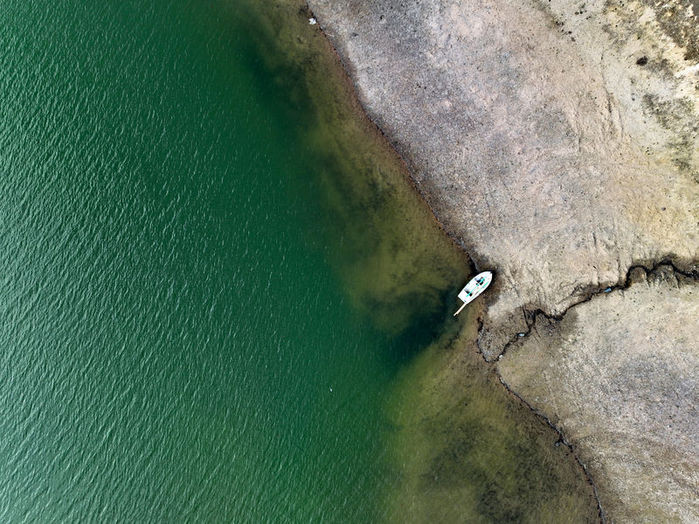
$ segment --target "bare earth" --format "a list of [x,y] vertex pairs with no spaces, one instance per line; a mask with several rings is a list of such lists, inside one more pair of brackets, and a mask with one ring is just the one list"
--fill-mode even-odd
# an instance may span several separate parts
[[[602,2],[470,0],[309,0],[309,5],[346,65],[365,109],[408,163],[417,186],[447,231],[468,251],[478,269],[496,269],[496,282],[486,297],[487,307],[478,343],[484,358],[494,360],[507,348],[498,366],[505,382],[525,401],[560,426],[597,485],[602,508],[612,521],[698,521],[696,382],[699,365],[696,288],[699,152],[696,127],[699,120],[698,7],[687,1]],[[653,272],[648,282],[626,285],[632,266],[654,268],[664,261],[673,264]]]
[[[696,321],[699,316],[699,304],[694,283],[664,266],[646,278],[645,272],[638,270],[638,280],[625,290],[598,296],[570,310],[559,324],[539,316],[530,336],[510,347],[498,365],[502,380],[535,408],[545,413],[564,434],[574,436],[580,456],[593,478],[607,478],[606,505],[610,515],[626,521],[664,522],[673,519],[691,521],[699,511],[696,489],[699,481],[699,431],[697,413],[699,394],[695,387],[699,369]],[[634,347],[633,352],[618,349]]]

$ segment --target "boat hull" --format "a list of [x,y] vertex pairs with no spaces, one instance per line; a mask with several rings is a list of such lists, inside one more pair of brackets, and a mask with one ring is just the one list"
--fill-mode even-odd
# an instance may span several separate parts
[[458,298],[464,303],[454,315],[458,314],[463,308],[463,307],[477,298],[489,286],[492,281],[493,274],[488,270],[477,275],[467,283],[465,287],[459,292]]

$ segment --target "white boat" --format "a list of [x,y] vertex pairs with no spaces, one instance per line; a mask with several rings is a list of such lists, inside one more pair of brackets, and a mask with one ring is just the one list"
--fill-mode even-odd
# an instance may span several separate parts
[[467,304],[471,302],[482,293],[490,284],[492,280],[492,272],[487,271],[480,273],[470,280],[457,296],[463,303],[459,309],[454,314],[454,316],[458,315],[464,308]]

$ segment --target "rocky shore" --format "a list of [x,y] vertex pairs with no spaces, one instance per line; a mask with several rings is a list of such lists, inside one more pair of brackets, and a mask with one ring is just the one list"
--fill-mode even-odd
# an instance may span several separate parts
[[697,236],[699,83],[697,6],[690,2],[577,2],[563,1],[510,3],[499,0],[348,1],[309,0],[308,4],[345,64],[364,108],[408,164],[417,187],[449,234],[467,251],[478,269],[496,269],[497,277],[482,318],[478,347],[486,360],[497,360],[502,380],[518,396],[558,427],[593,477],[604,512],[611,521],[697,521],[699,424],[696,416],[699,352],[696,319]]

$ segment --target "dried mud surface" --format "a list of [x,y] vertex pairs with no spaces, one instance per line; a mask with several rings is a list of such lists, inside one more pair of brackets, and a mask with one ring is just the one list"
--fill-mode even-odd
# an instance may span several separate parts
[[[498,363],[498,369],[505,384],[527,400],[533,409],[543,412],[564,434],[575,435],[580,457],[593,478],[606,478],[608,486],[605,503],[606,511],[617,520],[639,522],[695,521],[699,510],[697,491],[699,480],[699,429],[696,409],[699,401],[695,378],[699,375],[699,345],[696,335],[696,320],[699,316],[699,306],[694,281],[674,272],[670,266],[662,266],[648,275],[639,269],[628,288],[600,295],[576,307],[560,321],[538,316],[529,336],[513,344]],[[620,347],[635,347],[634,353],[618,351]]]

